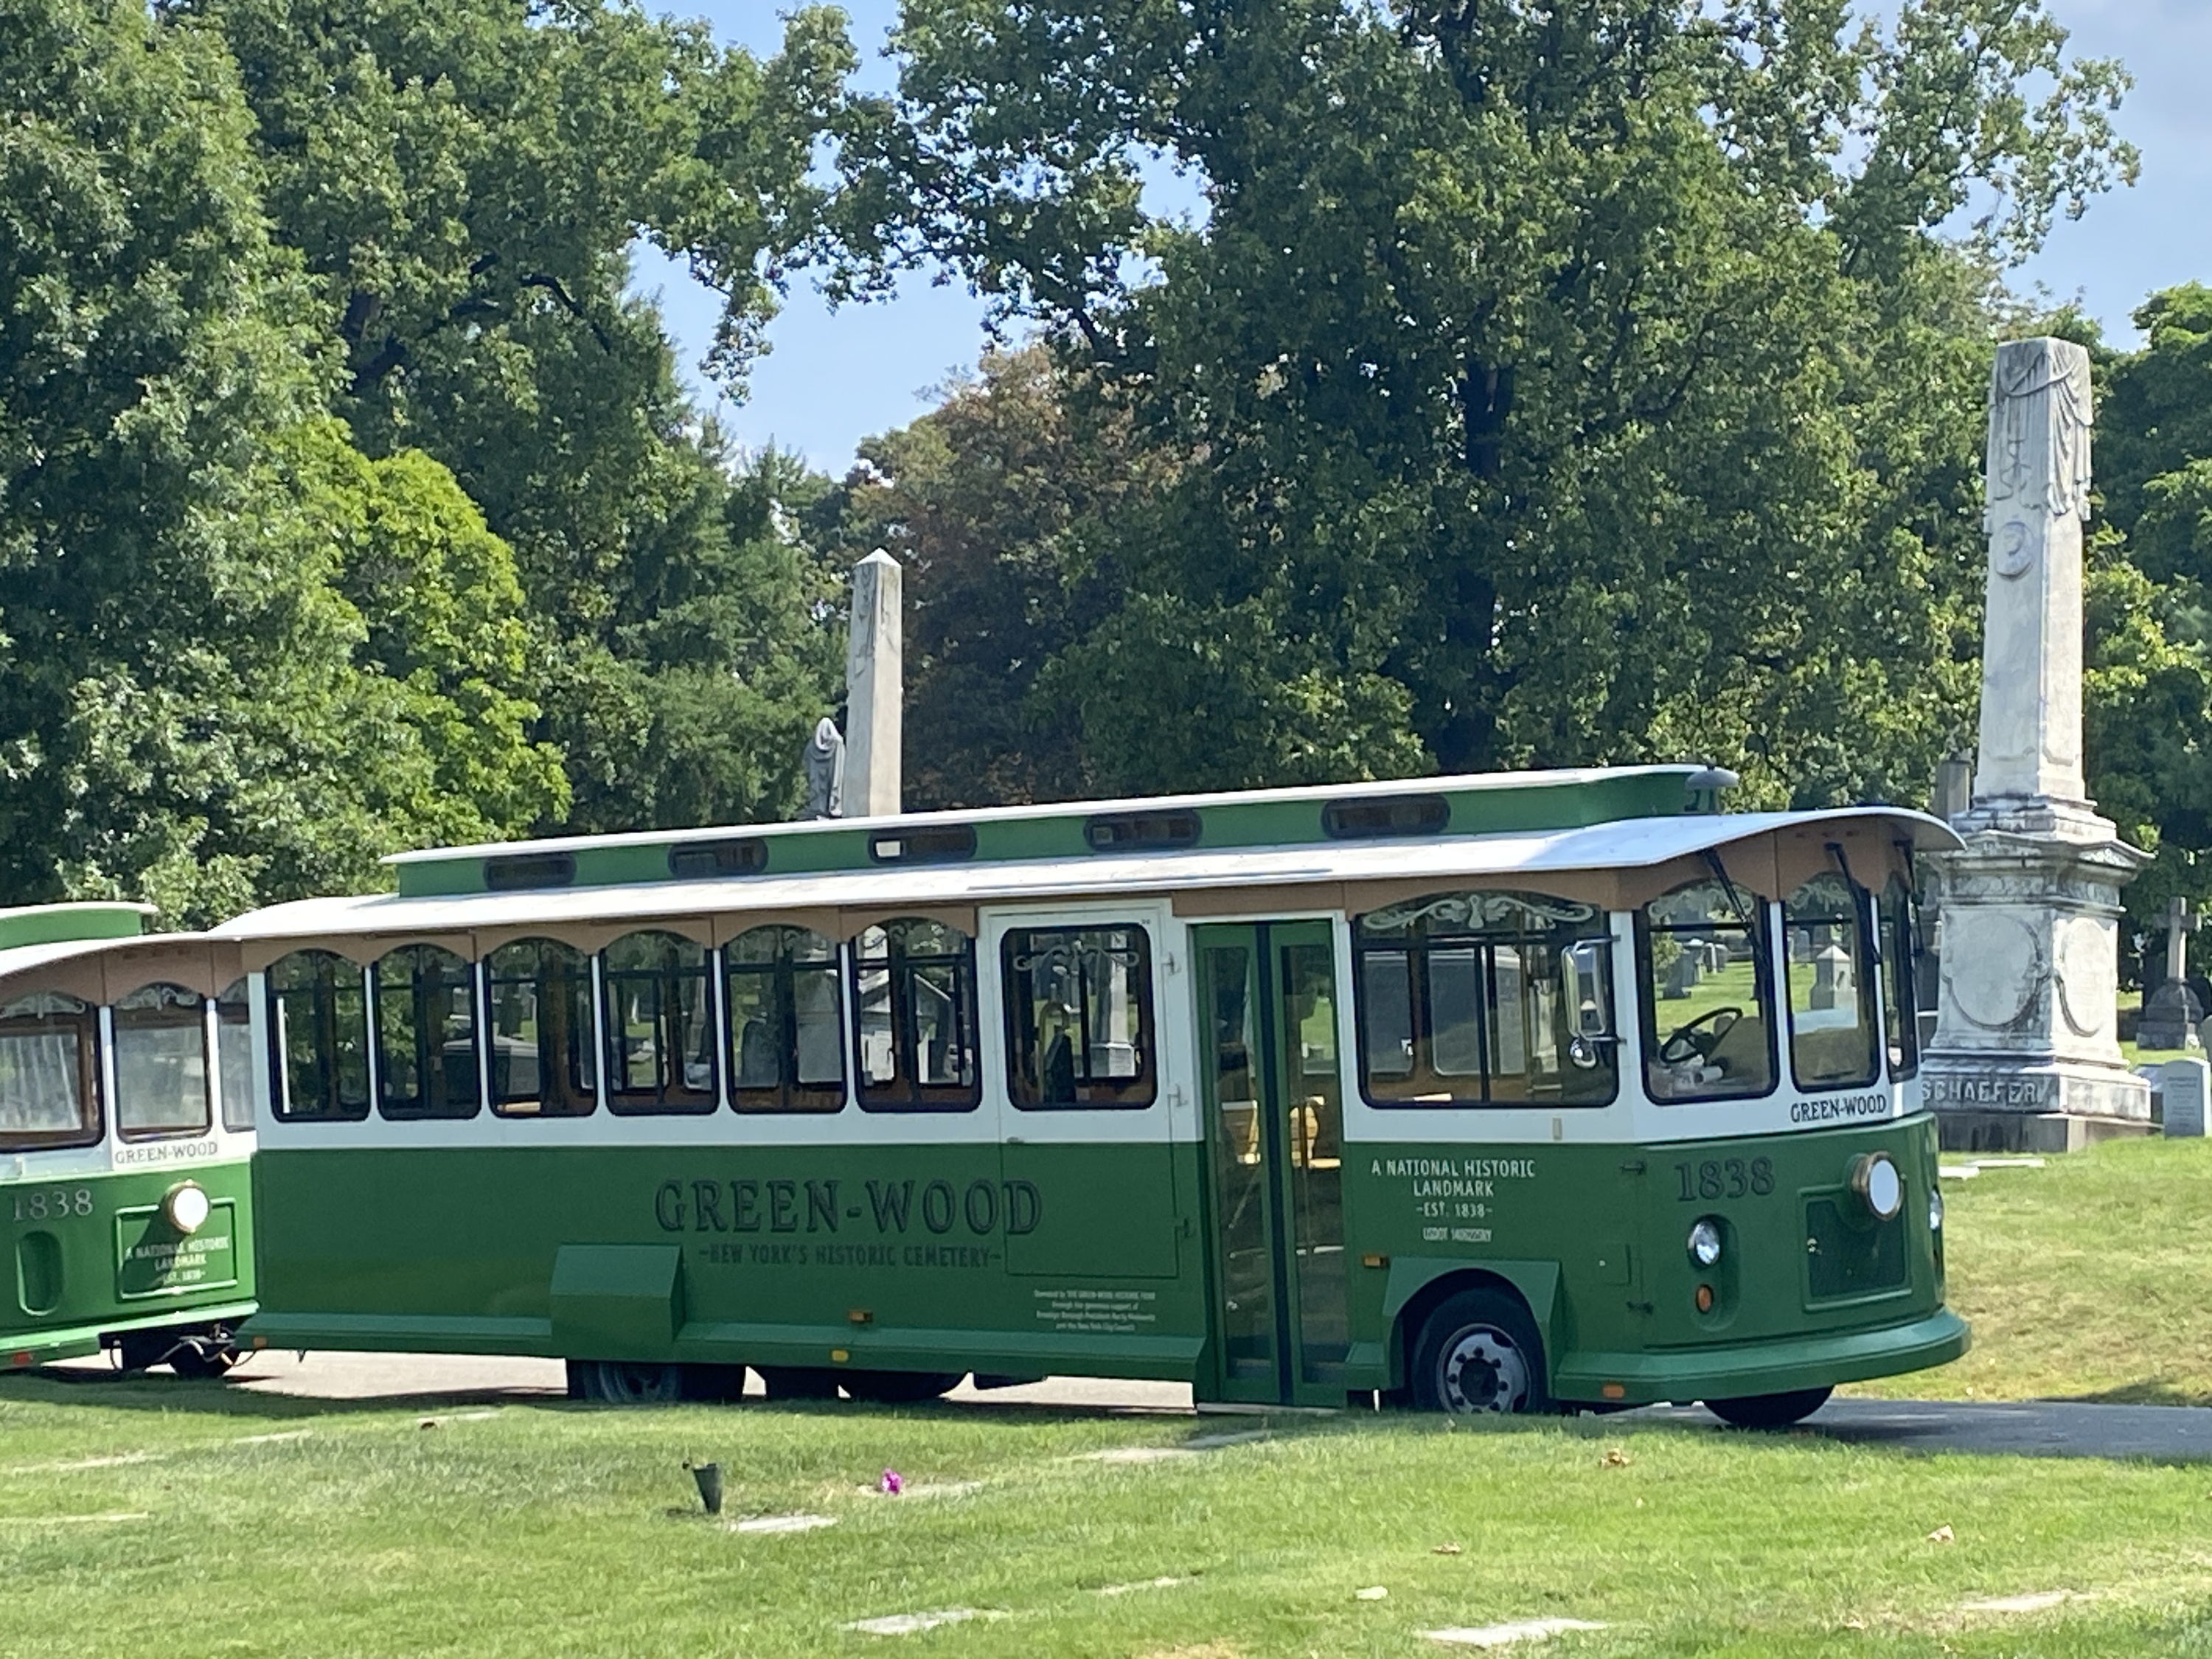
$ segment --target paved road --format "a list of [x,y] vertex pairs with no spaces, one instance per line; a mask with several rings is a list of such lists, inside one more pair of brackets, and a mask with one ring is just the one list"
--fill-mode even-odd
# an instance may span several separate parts
[[[2212,1461],[2212,1408],[2043,1402],[1928,1402],[1843,1398],[1832,1401],[1801,1430],[1844,1442],[1916,1451]],[[266,1352],[253,1356],[232,1373],[231,1385],[260,1394],[348,1401],[386,1399],[441,1404],[562,1398],[565,1392],[564,1370],[559,1361],[520,1358],[318,1352],[306,1356]],[[984,1407],[1030,1406],[1103,1411],[1189,1413],[1192,1391],[1184,1384],[1055,1377],[1035,1385],[981,1392],[965,1383],[949,1398]],[[1626,1413],[1618,1421],[1673,1423],[1730,1433],[1702,1408],[1663,1407]],[[106,1360],[84,1360],[54,1369],[85,1376],[109,1369]]]

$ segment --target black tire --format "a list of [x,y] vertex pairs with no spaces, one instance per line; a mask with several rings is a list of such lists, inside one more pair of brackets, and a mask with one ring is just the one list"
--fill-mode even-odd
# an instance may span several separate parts
[[1707,1408],[1725,1422],[1737,1428],[1772,1430],[1790,1426],[1810,1416],[1826,1404],[1832,1392],[1832,1385],[1781,1393],[1705,1401]]
[[826,1368],[778,1367],[756,1367],[763,1380],[766,1395],[770,1401],[836,1400],[840,1373]]
[[860,1371],[845,1373],[839,1377],[847,1393],[854,1401],[887,1405],[915,1404],[939,1398],[959,1384],[965,1374],[887,1371]]
[[1518,1298],[1498,1291],[1479,1289],[1457,1293],[1434,1310],[1423,1323],[1413,1346],[1407,1387],[1417,1408],[1456,1415],[1488,1411],[1537,1414],[1552,1409],[1542,1342],[1531,1317]]
[[694,1364],[683,1367],[682,1397],[687,1401],[708,1403],[732,1404],[743,1401],[748,1370],[743,1364]]
[[118,1339],[117,1345],[122,1369],[125,1373],[139,1373],[167,1361],[180,1340],[173,1332],[158,1330],[125,1333]]
[[586,1361],[575,1363],[583,1398],[602,1403],[631,1406],[672,1403],[682,1399],[684,1368],[678,1364],[647,1362]]
[[221,1377],[239,1361],[240,1354],[224,1336],[209,1335],[188,1339],[178,1344],[169,1355],[168,1364],[179,1377],[204,1380]]

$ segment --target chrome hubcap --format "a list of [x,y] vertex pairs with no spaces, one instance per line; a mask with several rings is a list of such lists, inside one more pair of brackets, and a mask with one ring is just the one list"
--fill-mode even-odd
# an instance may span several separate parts
[[1529,1391],[1529,1373],[1524,1355],[1504,1333],[1490,1327],[1478,1327],[1461,1332],[1445,1350],[1440,1365],[1440,1393],[1448,1410],[1455,1414],[1517,1411],[1526,1405]]

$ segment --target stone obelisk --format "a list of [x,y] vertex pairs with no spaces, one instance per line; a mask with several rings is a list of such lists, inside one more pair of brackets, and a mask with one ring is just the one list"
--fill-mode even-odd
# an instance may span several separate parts
[[844,816],[892,816],[901,811],[902,740],[902,568],[896,558],[879,547],[853,568],[847,665],[847,726],[842,802]]
[[1979,744],[1970,806],[1951,821],[1966,846],[1941,860],[1941,984],[1937,1028],[1922,1066],[1923,1100],[1938,1111],[1944,1146],[1971,1150],[2061,1151],[2149,1127],[2148,1085],[2129,1072],[2118,1047],[2116,1020],[2119,890],[2149,860],[2118,839],[2087,798],[2081,761],[2082,526],[2089,510],[2091,398],[2087,352],[2069,341],[2044,337],[2004,343],[1997,351],[1990,397],[1984,525],[1989,538]]

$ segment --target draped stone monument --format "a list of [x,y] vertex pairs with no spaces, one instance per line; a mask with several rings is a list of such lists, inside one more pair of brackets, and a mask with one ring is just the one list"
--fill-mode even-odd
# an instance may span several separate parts
[[847,667],[848,720],[842,805],[847,816],[890,816],[901,811],[902,742],[902,568],[890,554],[880,548],[860,561],[853,569]]
[[2148,1086],[2124,1064],[2116,1020],[2119,890],[2149,860],[2119,841],[2087,796],[2081,758],[2082,526],[2089,510],[2091,399],[2087,353],[2074,343],[2045,337],[2001,345],[1992,374],[1985,474],[1988,568],[1978,761],[1968,808],[1951,821],[1966,845],[1941,860],[1941,981],[1936,1030],[1922,1064],[1923,1100],[1938,1112],[1944,1146],[1972,1150],[2068,1150],[2109,1135],[2148,1130]]

